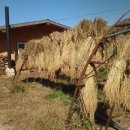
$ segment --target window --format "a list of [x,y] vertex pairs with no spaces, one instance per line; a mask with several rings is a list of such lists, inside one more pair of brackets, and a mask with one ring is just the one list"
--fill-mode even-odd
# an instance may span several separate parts
[[24,49],[25,47],[26,42],[17,42],[17,52],[19,55],[20,50]]

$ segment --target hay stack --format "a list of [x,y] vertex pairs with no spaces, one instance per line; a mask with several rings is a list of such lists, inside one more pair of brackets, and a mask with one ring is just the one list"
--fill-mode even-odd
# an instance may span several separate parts
[[106,97],[106,99],[109,103],[110,105],[115,104],[118,106],[123,106],[125,108],[130,110],[130,85],[129,80],[130,82],[130,76],[129,76],[125,74],[126,64],[127,60],[130,60],[130,35],[126,35],[128,36],[122,36],[117,38],[116,41],[117,51],[117,55],[115,57],[111,66],[111,68],[108,75],[108,79],[104,89]]

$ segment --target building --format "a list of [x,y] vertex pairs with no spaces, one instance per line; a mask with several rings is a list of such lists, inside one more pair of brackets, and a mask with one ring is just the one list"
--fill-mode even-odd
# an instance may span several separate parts
[[[15,61],[19,52],[19,49],[23,49],[24,48],[26,43],[31,40],[34,39],[38,39],[44,37],[42,36],[47,36],[53,32],[56,31],[62,32],[66,30],[70,29],[70,28],[66,26],[56,22],[52,21],[48,19],[45,20],[30,22],[15,24],[10,25],[10,36],[11,52],[11,60],[13,60]],[[0,26],[0,55],[5,56],[7,55],[6,42],[6,31],[5,26]]]

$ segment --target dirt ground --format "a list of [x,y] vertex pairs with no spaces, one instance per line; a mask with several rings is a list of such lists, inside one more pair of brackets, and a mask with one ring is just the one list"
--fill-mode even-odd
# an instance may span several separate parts
[[[58,91],[55,94],[54,87],[45,85],[39,83],[35,80],[30,82],[29,79],[25,80],[16,84],[11,83],[12,79],[10,78],[5,78],[5,77],[0,79],[0,130],[67,130],[65,126],[65,122],[67,117],[68,110],[70,103],[70,95],[64,92]],[[118,114],[124,115],[114,119],[124,127],[127,128],[126,130],[130,129],[130,114],[129,112],[125,113],[121,111],[123,110],[118,110]],[[79,118],[75,115],[74,114],[71,126],[72,130],[87,130],[88,128],[81,125]],[[53,86],[57,87],[56,84]],[[105,128],[103,126],[102,130]]]
[[[43,85],[36,82],[26,83],[22,82],[12,85],[11,82],[12,79],[8,78],[1,78],[0,81],[0,130],[62,130],[66,130],[65,123],[67,116],[70,98],[69,94],[64,94],[63,92],[59,90],[55,92],[54,88],[52,88],[47,86],[43,86]],[[74,119],[73,129],[79,130],[83,128],[78,128],[77,125],[79,121],[78,119]]]

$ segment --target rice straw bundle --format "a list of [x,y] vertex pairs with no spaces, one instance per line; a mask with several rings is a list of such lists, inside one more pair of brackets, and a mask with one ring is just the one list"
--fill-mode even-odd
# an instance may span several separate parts
[[120,95],[121,106],[122,104],[124,108],[130,110],[130,77],[125,76],[123,81],[121,85],[122,87]]
[[106,84],[104,89],[106,97],[106,100],[110,101],[109,102],[109,104],[112,104],[117,103],[118,106],[120,103],[120,93],[121,81],[123,80],[124,72],[126,68],[126,62],[123,60],[115,60],[115,62],[114,62],[112,67],[108,75],[107,83]]
[[[74,28],[74,29],[63,32],[62,33],[56,32],[53,33],[48,36],[43,37],[42,39],[32,40],[28,42],[24,50],[24,52],[20,53],[19,56],[16,66],[16,70],[19,70],[19,67],[21,63],[19,60],[23,60],[24,62],[24,58],[19,58],[23,56],[20,55],[26,55],[27,59],[24,65],[28,68],[26,69],[36,68],[41,72],[46,73],[48,79],[49,78],[54,79],[55,77],[55,72],[60,69],[61,70],[61,74],[71,77],[71,79],[77,79],[79,76],[85,62],[87,58],[90,54],[95,45],[95,40],[92,38],[95,33],[99,33],[100,35],[104,32],[106,31],[107,25],[105,25],[105,21],[101,19],[100,19],[93,21],[88,20],[84,20],[78,25]],[[98,29],[96,25],[101,23],[101,20],[103,24],[104,22],[104,26],[100,29]],[[96,58],[94,59],[101,59],[102,57],[100,52],[98,50]],[[97,28],[96,30],[96,31],[93,29]]]
[[117,55],[115,57],[111,66],[112,66],[108,74],[108,77],[107,82],[104,89],[106,97],[106,99],[109,103],[110,105],[115,104],[118,106],[123,106],[125,108],[130,110],[130,86],[129,82],[130,80],[130,76],[128,76],[125,74],[126,64],[129,59],[130,61],[130,39],[129,37],[130,35],[125,35],[127,36],[121,36],[116,39],[117,45]]
[[[87,113],[88,114],[91,121],[94,122],[94,114],[97,107],[97,101],[98,103],[97,98],[97,91],[95,77],[92,76],[94,73],[93,73],[89,76],[91,76],[93,77],[91,77],[87,79],[86,78],[85,85],[86,86],[81,89],[81,94],[85,107],[85,109]],[[88,69],[89,72],[93,70],[93,69],[89,64]]]

